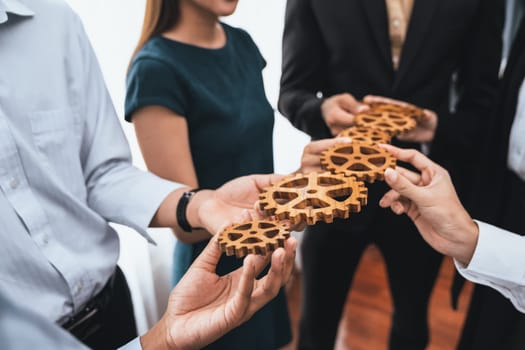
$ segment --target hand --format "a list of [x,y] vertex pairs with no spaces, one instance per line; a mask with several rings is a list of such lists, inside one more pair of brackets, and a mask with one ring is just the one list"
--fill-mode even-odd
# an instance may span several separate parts
[[389,145],[380,145],[395,156],[398,160],[410,163],[419,170],[421,175],[400,167],[385,170],[385,179],[392,190],[386,193],[380,201],[380,206],[385,208],[390,207],[393,212],[399,215],[406,213],[414,223],[423,237],[433,248],[442,253],[451,256],[460,262],[466,265],[470,262],[476,246],[479,232],[477,225],[466,211],[458,198],[454,187],[447,171],[417,151],[413,150],[405,150]]
[[[433,141],[438,122],[437,114],[431,110],[423,109],[424,116],[417,121],[416,128],[410,131],[397,136],[398,139],[402,141],[423,143],[424,142],[429,142]],[[406,102],[380,96],[368,95],[363,100],[366,104],[377,103],[388,103],[411,107],[418,107]]]
[[335,137],[337,138],[332,138],[313,141],[309,143],[304,147],[302,156],[301,161],[301,167],[294,173],[298,173],[307,174],[313,172],[319,172],[323,171],[320,160],[321,155],[323,151],[338,144],[351,142],[351,139],[347,137]]
[[263,188],[270,186],[283,178],[283,175],[272,174],[268,175],[253,175],[240,177],[232,180],[226,183],[216,190],[206,190],[200,191],[195,194],[188,207],[187,213],[189,221],[193,227],[200,227],[205,229],[212,234],[216,234],[229,224],[255,219],[262,217],[262,212],[258,209],[257,202],[260,194]]
[[333,136],[338,135],[341,131],[354,125],[355,114],[366,111],[369,107],[358,101],[349,93],[343,93],[325,99],[321,105],[321,112],[325,122]]
[[292,237],[285,241],[285,248],[279,248],[271,254],[271,266],[269,272],[259,280],[255,278],[262,271],[269,261],[270,257],[248,255],[245,259],[242,267],[224,276],[220,276],[214,273],[221,254],[215,235],[171,293],[166,312],[158,324],[142,337],[141,341],[143,349],[200,349],[249,319],[258,310],[276,296],[279,290],[289,280],[294,264],[297,241]]

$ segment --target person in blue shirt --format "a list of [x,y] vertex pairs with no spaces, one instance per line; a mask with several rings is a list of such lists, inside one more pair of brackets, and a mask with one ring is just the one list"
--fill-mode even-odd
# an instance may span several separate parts
[[[129,289],[123,274],[118,268],[119,238],[111,223],[128,225],[152,243],[146,227],[176,227],[184,222],[216,232],[228,223],[243,221],[245,210],[252,208],[262,188],[281,179],[272,175],[256,175],[244,177],[218,189],[201,191],[188,202],[182,194],[190,188],[182,184],[167,181],[133,166],[129,147],[108,92],[94,52],[80,20],[68,4],[61,0],[0,0],[0,157],[0,349],[43,349],[74,348],[72,336],[63,342],[58,338],[68,332],[91,349],[115,349],[132,341],[131,346],[182,348],[200,348],[244,321],[276,295],[289,276],[294,261],[294,242],[290,241],[285,250],[274,253],[270,271],[262,281],[255,278],[265,262],[250,256],[242,269],[222,277],[216,275],[215,266],[220,254],[215,240],[172,294],[167,313],[151,331],[137,338]],[[178,203],[186,203],[184,215],[174,216]],[[28,316],[42,327],[25,326]]]

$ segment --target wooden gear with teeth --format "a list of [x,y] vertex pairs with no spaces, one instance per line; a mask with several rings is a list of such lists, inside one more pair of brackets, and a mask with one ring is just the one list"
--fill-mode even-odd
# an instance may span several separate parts
[[313,172],[308,174],[298,174],[286,177],[276,184],[264,189],[259,198],[260,207],[268,216],[273,216],[278,220],[288,220],[294,225],[304,221],[307,225],[312,225],[321,220],[328,223],[332,222],[334,218],[348,218],[351,212],[359,212],[362,206],[366,205],[368,192],[363,182],[345,176],[341,174],[333,174],[328,172],[320,173]]
[[235,255],[240,258],[248,254],[252,254],[265,255],[275,250],[279,247],[284,247],[284,241],[290,237],[290,231],[289,226],[281,222],[266,220],[254,220],[228,226],[219,234],[218,242],[221,250],[229,256]]
[[416,127],[417,121],[408,115],[400,113],[387,111],[377,111],[372,108],[365,112],[357,114],[355,117],[355,125],[366,128],[384,131],[393,136],[409,131]]
[[326,169],[337,174],[342,174],[346,176],[353,176],[358,180],[362,180],[370,182],[377,180],[384,180],[384,171],[388,168],[395,168],[396,164],[395,158],[387,151],[375,145],[358,142],[349,143],[336,145],[323,152],[321,156],[321,165]]
[[366,127],[353,126],[343,130],[336,136],[341,137],[350,137],[354,141],[372,144],[381,143],[390,143],[391,139],[391,135],[385,131],[375,129],[371,129]]
[[376,102],[368,104],[371,110],[375,112],[388,112],[392,113],[401,114],[418,120],[424,117],[424,110],[414,105],[408,104],[403,105],[391,103]]

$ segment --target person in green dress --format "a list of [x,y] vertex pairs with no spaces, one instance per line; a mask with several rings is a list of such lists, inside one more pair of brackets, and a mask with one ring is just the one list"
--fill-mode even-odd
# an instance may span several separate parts
[[[237,4],[237,0],[147,0],[142,33],[128,69],[125,109],[125,119],[133,123],[140,148],[149,170],[164,178],[199,188],[214,189],[229,180],[242,175],[273,173],[273,138],[274,112],[265,94],[262,71],[266,63],[249,33],[221,22],[219,18],[233,13]],[[210,345],[207,349],[277,349],[291,342],[291,330],[285,293],[283,288],[276,298],[253,316],[251,320]],[[174,253],[174,283],[178,282],[191,263],[203,250],[212,235],[207,231],[186,227],[188,232],[180,229],[174,232],[178,240]],[[302,172],[315,170],[318,154],[338,140],[325,140],[305,147],[302,160]],[[223,275],[242,265],[242,258],[223,256],[217,266],[217,273]]]

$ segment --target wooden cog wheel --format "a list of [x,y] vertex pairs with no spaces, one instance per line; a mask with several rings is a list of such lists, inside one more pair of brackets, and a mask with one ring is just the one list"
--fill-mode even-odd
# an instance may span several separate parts
[[385,103],[378,102],[369,104],[370,108],[375,112],[383,112],[383,111],[392,113],[401,114],[408,116],[417,120],[424,117],[424,111],[423,109],[411,104],[402,105],[391,103]]
[[354,141],[356,141],[370,144],[385,143],[390,143],[391,139],[390,134],[384,131],[365,127],[353,126],[342,131],[336,136],[341,137],[350,137]]
[[366,204],[368,192],[363,182],[345,176],[341,174],[332,174],[328,172],[318,173],[313,172],[308,174],[299,174],[288,176],[276,184],[264,189],[259,198],[260,207],[267,215],[274,216],[279,220],[288,220],[294,225],[305,221],[307,225],[312,225],[319,221],[330,223],[336,218],[348,218],[351,212],[359,212],[362,206]]
[[362,127],[384,131],[393,136],[409,131],[416,127],[416,120],[407,115],[385,111],[375,111],[372,109],[365,112],[357,114],[355,117],[355,124],[360,127]]
[[396,164],[396,159],[387,151],[374,145],[356,142],[351,143],[336,145],[323,152],[321,156],[321,165],[326,169],[336,174],[343,174],[346,176],[352,176],[359,180],[373,182],[376,180],[384,180],[384,171],[388,168],[394,168]]
[[220,249],[229,256],[235,255],[239,258],[251,254],[265,255],[275,250],[279,247],[284,247],[284,241],[290,237],[290,230],[287,224],[274,221],[264,220],[255,220],[231,225],[223,230],[219,235],[218,241]]

